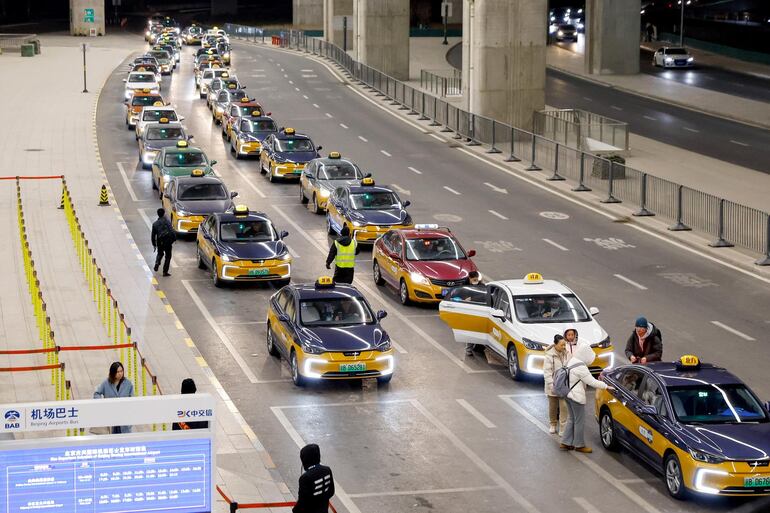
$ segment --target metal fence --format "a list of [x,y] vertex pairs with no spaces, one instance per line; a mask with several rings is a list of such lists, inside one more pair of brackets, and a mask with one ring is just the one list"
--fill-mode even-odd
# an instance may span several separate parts
[[22,45],[30,43],[38,38],[37,34],[0,34],[0,50],[5,49],[20,49]]
[[458,96],[462,94],[462,89],[461,72],[455,69],[451,71],[447,70],[443,70],[437,71],[433,70],[421,70],[420,77],[420,81],[421,89],[425,89],[442,97],[453,96]]
[[552,109],[536,112],[534,118],[534,133],[585,151],[624,151],[629,149],[629,128],[627,123],[616,120],[587,111],[576,109]]
[[[548,180],[569,180],[575,183],[573,191],[600,191],[603,203],[628,203],[634,206],[634,216],[660,216],[671,220],[670,230],[675,231],[696,229],[712,236],[711,247],[727,247],[736,245],[762,255],[756,265],[770,265],[770,214],[656,177],[584,150],[573,144],[523,130],[487,117],[477,115],[454,106],[442,99],[410,86],[354,59],[340,48],[323,40],[309,37],[300,31],[284,31],[274,36],[276,44],[330,59],[353,81],[374,92],[383,102],[387,101],[421,120],[430,120],[433,126],[441,126],[443,131],[456,133],[454,138],[470,146],[486,145],[488,153],[503,153],[507,162],[524,161],[528,171],[542,171],[548,174]],[[227,24],[226,29],[232,36],[258,41],[266,32],[254,27]]]

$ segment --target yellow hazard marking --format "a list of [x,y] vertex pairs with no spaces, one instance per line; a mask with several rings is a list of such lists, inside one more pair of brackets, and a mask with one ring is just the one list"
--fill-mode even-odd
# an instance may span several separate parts
[[192,339],[188,337],[189,338],[185,338],[184,340],[187,346],[192,348],[196,346],[195,345]]
[[170,314],[173,314],[174,312],[174,311],[171,305],[166,304],[165,307],[166,311]]
[[156,292],[159,298],[163,299],[167,297],[166,296],[165,293],[161,290],[157,290]]
[[204,358],[201,356],[196,356],[195,358],[200,367],[208,367],[208,365]]

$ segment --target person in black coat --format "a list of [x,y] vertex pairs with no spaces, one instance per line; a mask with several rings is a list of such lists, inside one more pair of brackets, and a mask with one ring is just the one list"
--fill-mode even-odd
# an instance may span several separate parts
[[[339,238],[333,242],[329,250],[326,261],[326,268],[330,269],[332,263],[336,261],[339,246],[347,247],[354,243],[354,254],[359,254],[359,247],[356,241],[351,237],[350,230],[347,225],[344,225],[341,230]],[[335,265],[333,280],[336,283],[352,284],[354,276],[354,267],[342,267]]]
[[625,353],[630,362],[644,364],[655,361],[661,361],[662,357],[662,335],[659,329],[657,328],[644,317],[639,317],[636,321],[634,330],[627,341]]
[[169,269],[172,252],[172,246],[176,239],[176,236],[171,223],[165,215],[165,209],[159,208],[157,211],[158,219],[153,223],[151,233],[151,242],[153,247],[157,252],[154,269],[157,272],[165,255],[165,260],[163,264],[163,276],[170,276]]
[[292,510],[293,513],[329,513],[329,500],[333,497],[335,492],[333,476],[330,468],[320,464],[320,447],[316,444],[308,444],[300,450],[300,457],[304,471],[299,480],[298,500]]
[[[208,428],[208,421],[181,421],[172,424],[172,430],[204,429]],[[187,378],[182,381],[180,394],[195,394],[197,390],[197,386],[192,378]]]

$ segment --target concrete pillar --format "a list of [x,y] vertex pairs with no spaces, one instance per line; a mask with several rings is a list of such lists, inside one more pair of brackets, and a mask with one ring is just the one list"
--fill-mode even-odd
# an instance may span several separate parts
[[541,0],[464,0],[463,11],[463,90],[465,106],[471,112],[506,122],[520,128],[531,130],[534,111],[543,109],[545,104],[545,71],[546,67],[547,1]]
[[325,0],[292,0],[292,6],[293,28],[303,30],[323,30],[324,15],[323,12]]
[[227,15],[232,15],[237,14],[238,10],[238,4],[237,0],[211,0],[211,6],[210,11],[212,16]]
[[91,35],[91,29],[95,29],[97,35],[105,35],[105,5],[104,1],[94,0],[70,0],[70,35],[85,36]]
[[356,55],[358,60],[397,79],[408,80],[409,76],[409,28],[410,6],[409,0],[355,0],[354,7],[355,24],[354,22]]
[[640,11],[640,4],[638,0],[586,0],[585,61],[586,71],[591,74],[639,74],[641,16]]
[[[325,40],[342,48],[346,42],[347,51],[354,48],[353,26],[354,28],[354,0],[324,0],[324,36]],[[345,40],[345,35],[343,31],[345,24],[345,18],[347,21],[347,37]]]

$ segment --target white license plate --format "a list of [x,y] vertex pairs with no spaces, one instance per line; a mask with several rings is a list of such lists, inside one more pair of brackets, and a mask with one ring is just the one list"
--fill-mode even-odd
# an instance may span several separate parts
[[361,372],[366,371],[366,363],[352,363],[350,364],[340,364],[340,372]]

